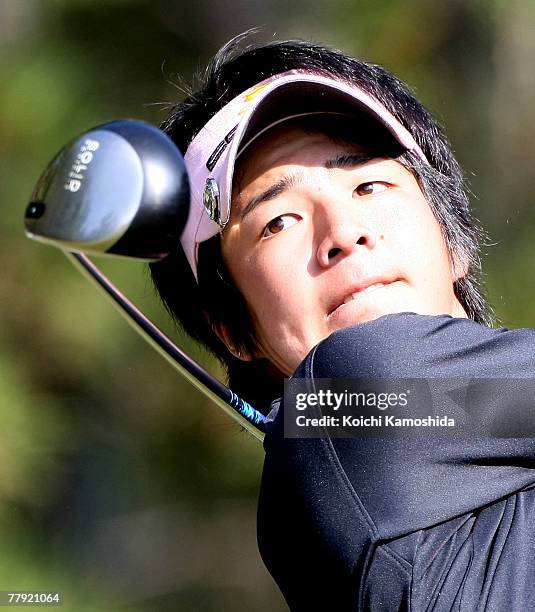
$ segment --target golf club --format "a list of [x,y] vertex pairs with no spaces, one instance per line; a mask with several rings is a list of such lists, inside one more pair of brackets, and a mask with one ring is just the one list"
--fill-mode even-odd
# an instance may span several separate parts
[[28,237],[62,249],[71,261],[105,293],[140,334],[184,376],[259,440],[263,440],[265,417],[205,370],[187,355],[160,330],[129,300],[118,289],[85,254],[125,257],[148,261],[163,259],[177,243],[187,218],[189,203],[189,187],[187,173],[182,154],[168,136],[154,126],[138,120],[119,120],[96,127],[68,143],[55,157],[39,179],[25,214],[26,233]]

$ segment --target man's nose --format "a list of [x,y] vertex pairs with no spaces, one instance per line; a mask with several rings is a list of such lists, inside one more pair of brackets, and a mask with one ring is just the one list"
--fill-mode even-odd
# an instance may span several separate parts
[[321,239],[317,251],[317,258],[321,267],[328,267],[358,250],[374,248],[377,242],[377,235],[362,219],[358,219],[353,207],[357,205],[353,202],[347,207],[334,204],[327,213],[318,220]]

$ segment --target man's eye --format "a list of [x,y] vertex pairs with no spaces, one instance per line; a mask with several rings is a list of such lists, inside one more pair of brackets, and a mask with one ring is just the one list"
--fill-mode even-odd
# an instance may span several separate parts
[[271,236],[281,232],[286,229],[295,224],[298,220],[297,216],[292,214],[286,214],[277,217],[270,221],[266,226],[263,233],[263,237]]
[[360,184],[356,187],[355,192],[360,196],[370,195],[379,193],[387,188],[387,183],[380,181],[373,181]]

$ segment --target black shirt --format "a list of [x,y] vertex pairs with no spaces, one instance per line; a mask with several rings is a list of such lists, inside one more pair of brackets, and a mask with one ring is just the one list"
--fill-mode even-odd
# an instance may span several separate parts
[[[275,410],[265,438],[266,453],[258,513],[258,537],[261,555],[293,611],[327,610],[500,611],[535,611],[535,437],[495,437],[495,424],[511,410],[507,397],[501,397],[487,413],[478,414],[480,436],[455,438],[418,437],[340,439],[327,437],[312,439],[284,438],[283,406]],[[315,347],[296,371],[295,377],[328,378],[406,377],[513,378],[535,379],[535,329],[493,329],[466,319],[400,313],[338,331]],[[531,406],[523,404],[524,415],[529,423]]]

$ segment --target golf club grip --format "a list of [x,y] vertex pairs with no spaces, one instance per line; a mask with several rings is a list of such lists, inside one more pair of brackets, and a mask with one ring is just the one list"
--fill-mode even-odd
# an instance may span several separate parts
[[211,399],[228,414],[261,442],[264,437],[265,416],[229,389],[188,356],[167,336],[155,325],[124,295],[117,288],[85,254],[73,251],[65,251],[66,255],[74,265],[100,287],[130,324],[165,358],[184,376],[196,387]]

